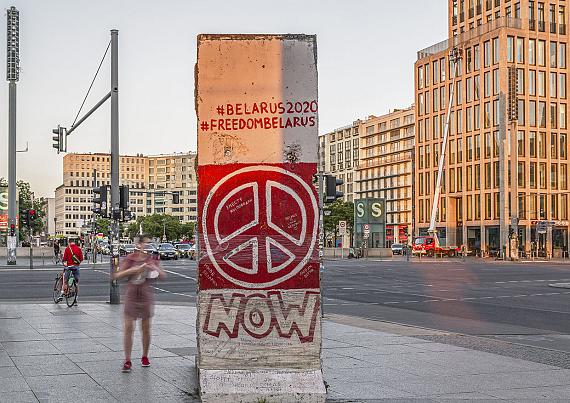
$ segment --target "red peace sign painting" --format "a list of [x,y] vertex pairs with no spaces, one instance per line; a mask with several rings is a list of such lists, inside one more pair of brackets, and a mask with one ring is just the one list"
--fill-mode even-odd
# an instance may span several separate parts
[[316,194],[311,182],[316,168],[315,164],[296,164],[294,170],[278,165],[250,165],[207,167],[200,171],[200,204],[201,208],[200,227],[200,239],[201,255],[199,269],[200,289],[220,288],[270,289],[275,288],[309,288],[318,287],[318,206]]

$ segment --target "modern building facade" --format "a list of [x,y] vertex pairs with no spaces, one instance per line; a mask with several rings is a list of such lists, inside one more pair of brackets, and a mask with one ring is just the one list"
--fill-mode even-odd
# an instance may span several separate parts
[[344,201],[351,202],[364,199],[384,199],[386,208],[386,232],[382,231],[381,237],[386,239],[378,239],[377,234],[371,234],[370,248],[376,245],[389,246],[393,243],[407,241],[406,233],[411,233],[412,215],[412,170],[414,143],[414,107],[396,110],[382,116],[371,116],[363,120],[356,120],[350,125],[345,126],[320,136],[319,165],[321,171],[332,174],[343,181]]
[[354,201],[355,195],[355,171],[358,167],[359,161],[360,133],[360,125],[361,121],[357,120],[351,124],[319,136],[319,168],[321,171],[333,174],[344,182],[341,189],[344,194],[343,201],[350,202]]
[[411,232],[412,216],[413,161],[414,141],[414,122],[415,114],[413,106],[406,109],[397,110],[379,117],[371,116],[367,119],[359,122],[360,140],[360,160],[355,172],[356,189],[354,199],[380,198],[385,200],[386,212],[386,247],[394,243],[406,243]]
[[[157,213],[166,213],[176,215],[183,222],[196,221],[196,178],[194,170],[195,153],[181,153],[179,154],[154,156],[150,157],[141,154],[120,157],[120,183],[130,187],[130,209],[137,217]],[[56,235],[65,236],[78,236],[86,231],[92,218],[93,196],[92,191],[94,183],[96,187],[110,185],[110,154],[66,154],[63,159],[63,183],[55,190],[55,217],[53,217]],[[172,192],[180,194],[180,204],[173,205]]]
[[[416,234],[426,233],[429,224],[438,163],[446,122],[446,112],[450,95],[454,91],[451,112],[441,199],[438,207],[437,226],[442,241],[448,245],[467,245],[470,250],[493,253],[507,247],[510,230],[518,235],[519,252],[527,254],[537,250],[547,256],[567,254],[569,241],[567,82],[568,66],[567,33],[568,8],[565,0],[538,1],[524,0],[449,0],[448,40],[419,51],[415,67],[416,134],[415,216]],[[450,60],[450,49],[456,49],[463,55],[457,64],[457,78],[453,89],[454,64]]]

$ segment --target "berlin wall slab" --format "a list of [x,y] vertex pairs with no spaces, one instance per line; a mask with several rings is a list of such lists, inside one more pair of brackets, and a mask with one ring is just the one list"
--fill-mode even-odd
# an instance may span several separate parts
[[197,367],[203,401],[308,401],[323,402],[326,394],[321,368],[321,304],[318,251],[318,198],[312,181],[317,169],[318,119],[316,37],[304,35],[199,35],[198,40],[198,60],[196,68],[196,105],[198,120],[198,163],[199,243],[197,319],[198,341]]

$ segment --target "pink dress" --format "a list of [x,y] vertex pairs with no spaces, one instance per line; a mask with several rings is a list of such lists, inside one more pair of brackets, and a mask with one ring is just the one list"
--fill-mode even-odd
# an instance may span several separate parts
[[[123,297],[124,305],[124,315],[132,319],[148,319],[153,316],[154,300],[154,293],[151,284],[152,280],[145,278],[143,273],[143,279],[137,278],[129,277]],[[124,259],[119,270],[126,270],[146,263],[148,269],[152,271],[152,268],[158,267],[158,261],[150,256],[139,251],[135,251]]]

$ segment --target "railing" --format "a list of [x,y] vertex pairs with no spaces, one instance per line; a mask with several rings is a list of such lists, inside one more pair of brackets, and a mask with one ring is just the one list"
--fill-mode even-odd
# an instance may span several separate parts
[[474,8],[470,8],[468,14],[469,12],[468,16],[469,14],[469,18],[473,18],[474,16]]
[[566,24],[559,24],[559,34],[562,35],[566,35]]
[[545,22],[543,21],[538,21],[538,31],[543,32],[545,32]]
[[532,19],[529,19],[529,30],[530,30],[534,31],[536,28],[536,20]]
[[443,40],[445,41],[440,42],[429,47],[421,50],[417,52],[417,56],[418,60],[425,58],[430,56],[447,50],[448,48],[448,40]]
[[460,34],[454,38],[454,46],[493,31],[504,27],[509,28],[522,29],[522,20],[517,18],[507,17],[502,17],[491,21],[487,23],[476,27],[466,32]]
[[486,10],[488,11],[492,9],[492,0],[486,0]]
[[465,18],[465,16],[464,12],[461,12],[460,15],[460,22],[464,22]]
[[550,25],[550,33],[555,34],[557,33],[557,24],[555,22],[551,22]]
[[478,4],[476,7],[477,15],[480,15],[482,12],[482,8],[481,4]]

